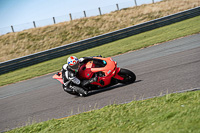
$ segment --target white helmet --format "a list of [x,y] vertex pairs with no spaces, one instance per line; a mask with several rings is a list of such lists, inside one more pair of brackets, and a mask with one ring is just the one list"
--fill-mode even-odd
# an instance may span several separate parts
[[74,71],[78,72],[80,62],[79,64],[79,62],[78,58],[74,56],[70,56],[67,60],[67,63],[70,69],[72,69]]

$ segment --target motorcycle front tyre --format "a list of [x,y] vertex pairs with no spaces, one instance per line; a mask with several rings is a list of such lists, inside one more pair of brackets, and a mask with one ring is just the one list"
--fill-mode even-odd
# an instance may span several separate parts
[[130,70],[121,68],[119,73],[117,74],[120,76],[124,78],[124,79],[119,81],[120,83],[127,84],[134,83],[136,79],[136,75],[131,71]]

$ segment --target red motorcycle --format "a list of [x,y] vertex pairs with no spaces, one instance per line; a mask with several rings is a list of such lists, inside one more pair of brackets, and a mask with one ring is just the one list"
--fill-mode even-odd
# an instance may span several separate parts
[[[136,76],[132,71],[125,69],[117,67],[117,62],[116,62],[110,57],[106,58],[98,57],[93,57],[95,58],[103,61],[104,67],[100,67],[96,64],[93,63],[93,61],[90,61],[85,64],[84,64],[79,68],[77,77],[81,80],[93,78],[94,76],[98,76],[98,80],[95,82],[88,84],[90,85],[84,86],[84,89],[86,89],[89,91],[102,88],[105,87],[117,84],[118,83],[129,84],[135,82],[136,78]],[[53,78],[58,80],[59,81],[63,84],[63,81],[61,72],[59,72],[53,76]],[[73,93],[76,94],[78,93]]]

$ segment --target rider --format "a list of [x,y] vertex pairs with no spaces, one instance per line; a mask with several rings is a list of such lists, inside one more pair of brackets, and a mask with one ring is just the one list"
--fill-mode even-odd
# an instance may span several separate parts
[[[87,63],[88,61],[92,61],[96,64],[100,64],[100,67],[102,63],[101,60],[93,58],[94,57],[83,57],[79,59],[78,58],[74,56],[70,56],[67,60],[67,64],[64,64],[61,71],[62,71],[62,76],[64,85],[63,86],[64,90],[70,93],[74,93],[75,88],[77,92],[81,95],[79,96],[84,96],[88,95],[88,90],[84,89],[84,85],[85,86],[93,82],[96,82],[98,79],[97,75],[94,77],[88,80],[81,80],[77,77],[78,71],[81,65]],[[98,56],[93,56],[96,57],[103,57],[100,55]],[[80,86],[76,88],[73,86]]]

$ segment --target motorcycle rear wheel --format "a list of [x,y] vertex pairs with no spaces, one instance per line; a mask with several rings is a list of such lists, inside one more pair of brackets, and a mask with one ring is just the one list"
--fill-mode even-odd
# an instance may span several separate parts
[[117,74],[120,76],[124,78],[124,80],[120,80],[119,82],[125,84],[127,84],[134,83],[136,79],[136,75],[131,71],[130,70],[121,68],[119,73]]

